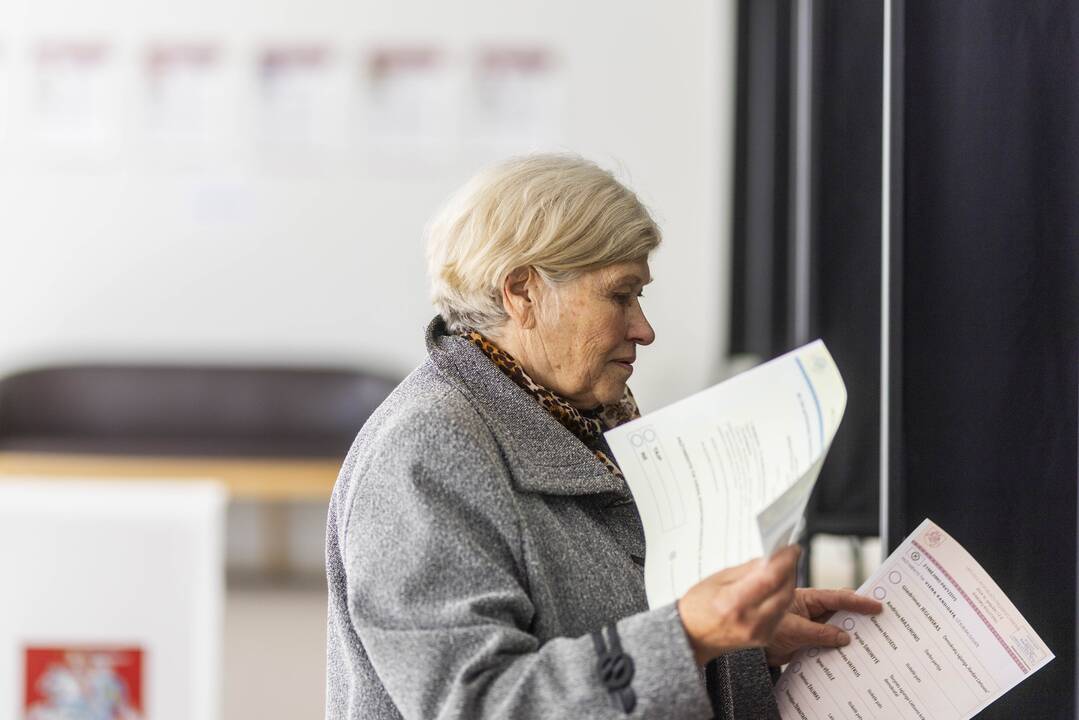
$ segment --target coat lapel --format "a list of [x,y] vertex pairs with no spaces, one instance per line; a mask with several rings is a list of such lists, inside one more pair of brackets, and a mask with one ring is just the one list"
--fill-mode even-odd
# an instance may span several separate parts
[[584,495],[611,494],[624,500],[631,497],[625,482],[608,471],[589,449],[501,371],[474,345],[462,337],[448,334],[441,317],[436,317],[427,327],[427,343],[429,355],[447,379],[462,390],[481,414],[498,439],[505,453],[517,487],[520,491],[557,495]]

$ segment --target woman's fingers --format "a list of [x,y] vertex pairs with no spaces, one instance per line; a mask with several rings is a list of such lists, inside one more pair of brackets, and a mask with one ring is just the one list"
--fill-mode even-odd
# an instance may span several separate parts
[[792,571],[778,589],[772,594],[759,603],[756,609],[756,613],[763,623],[775,626],[787,613],[793,599],[795,591],[795,578]]
[[784,644],[797,648],[810,647],[814,646],[828,648],[841,647],[850,643],[850,636],[838,627],[823,623],[819,623],[792,615],[785,619],[784,633]]
[[794,596],[794,569],[801,550],[789,546],[766,560],[757,559],[712,575],[690,588],[677,604],[679,614],[698,663],[703,663],[725,652],[747,647],[764,646],[770,642],[777,626],[791,606]]
[[848,645],[851,641],[850,635],[834,625],[813,621],[793,613],[787,613],[782,619],[775,631],[772,641],[764,649],[770,665],[777,666],[787,663],[796,652],[808,647],[834,648]]
[[747,633],[746,642],[752,645],[763,645],[769,643],[776,628],[790,607],[794,596],[795,588],[794,564],[798,554],[796,550],[779,557],[774,556],[767,564],[761,566],[760,571],[740,584],[737,600]]
[[727,568],[721,571],[717,574],[725,582],[735,582],[757,570],[763,566],[761,558],[756,558],[738,565]]
[[801,550],[797,546],[790,546],[778,552],[762,563],[760,560],[751,561],[756,567],[736,582],[736,602],[743,607],[759,606],[769,598],[784,590],[789,582],[793,588],[794,570]]
[[863,614],[876,614],[882,612],[882,607],[879,602],[869,597],[859,595],[852,591],[846,590],[802,589],[800,593],[802,599],[810,613],[811,617],[815,617],[828,613],[839,611],[848,611]]
[[776,630],[773,640],[765,649],[770,663],[777,664],[787,663],[793,653],[803,648],[814,646],[829,648],[848,645],[851,637],[840,628],[826,623],[824,619],[839,611],[873,614],[881,611],[880,603],[847,590],[799,589],[792,611],[786,614]]
[[779,563],[784,564],[789,571],[793,571],[798,560],[801,554],[801,547],[797,545],[788,545],[774,552],[766,561],[768,565],[773,565]]

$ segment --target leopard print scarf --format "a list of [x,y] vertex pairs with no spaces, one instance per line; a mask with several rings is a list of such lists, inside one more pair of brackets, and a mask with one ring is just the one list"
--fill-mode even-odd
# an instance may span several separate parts
[[641,416],[632,393],[627,386],[620,401],[588,411],[579,410],[555,393],[532,380],[516,360],[508,353],[499,348],[482,334],[474,330],[467,330],[459,334],[475,345],[503,372],[519,386],[538,401],[543,408],[586,445],[612,474],[623,481],[624,476],[615,462],[604,450],[603,432]]

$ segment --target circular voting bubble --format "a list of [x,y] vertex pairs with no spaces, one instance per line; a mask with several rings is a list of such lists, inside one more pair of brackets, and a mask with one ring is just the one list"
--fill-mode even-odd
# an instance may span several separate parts
[[639,433],[635,433],[630,437],[631,443],[634,447],[640,447],[644,441],[643,436]]
[[644,431],[644,437],[646,441],[650,442],[654,442],[656,439],[656,434],[654,430],[650,428]]
[[816,658],[820,651],[819,647],[811,647],[807,652],[807,656],[811,658]]
[[792,672],[796,673],[800,672],[801,668],[801,663],[799,662],[796,662],[792,663],[791,668]]
[[916,562],[921,560],[921,556],[920,552],[916,551],[912,551],[910,556],[912,560]]
[[842,622],[842,627],[848,631],[852,630],[855,626],[855,622],[853,618],[848,616]]
[[888,579],[893,584],[898,584],[902,579],[901,574],[897,571],[892,570],[889,574]]
[[886,598],[887,593],[884,587],[878,586],[873,589],[873,597],[878,600],[882,600]]

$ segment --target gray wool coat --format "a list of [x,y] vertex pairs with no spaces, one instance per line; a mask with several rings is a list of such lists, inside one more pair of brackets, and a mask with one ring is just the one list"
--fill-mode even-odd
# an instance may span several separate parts
[[[626,485],[608,472],[592,453],[468,341],[447,333],[440,317],[427,328],[428,359],[404,380],[362,428],[345,461],[333,494],[328,516],[327,567],[329,585],[327,718],[357,720],[456,718],[532,720],[590,718],[778,718],[763,652],[755,650],[732,653],[709,665],[707,677],[696,666],[675,605],[647,608],[643,577],[644,539],[638,515]],[[593,631],[613,624],[634,669],[629,686],[637,702],[628,714],[600,679]]]

